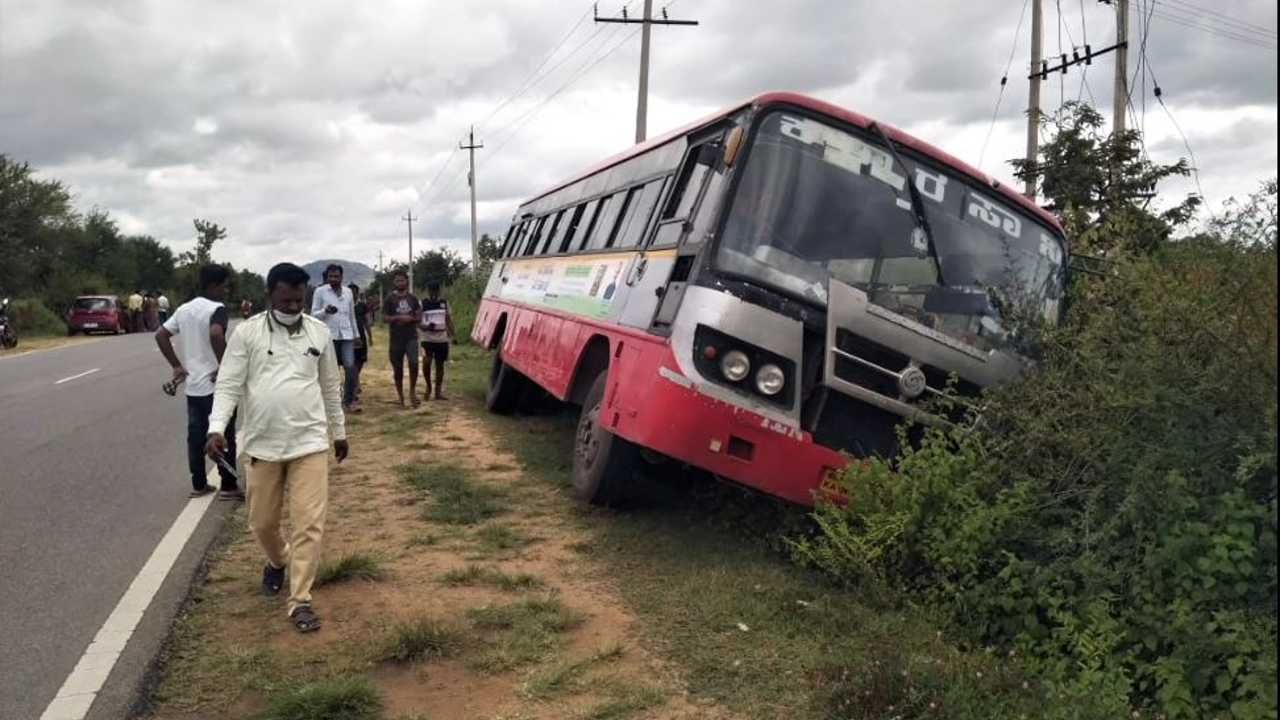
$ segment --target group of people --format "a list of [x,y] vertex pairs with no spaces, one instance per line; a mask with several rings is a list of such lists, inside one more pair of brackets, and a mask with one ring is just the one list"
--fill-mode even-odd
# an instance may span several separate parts
[[129,332],[155,332],[168,318],[170,307],[170,300],[161,292],[137,290],[128,297],[126,306],[129,316]]
[[[247,500],[249,524],[266,557],[261,590],[268,596],[277,596],[288,580],[287,617],[299,633],[320,629],[320,619],[312,607],[311,589],[318,571],[328,497],[329,449],[341,463],[351,452],[345,430],[345,412],[360,412],[360,373],[371,345],[372,311],[356,285],[343,286],[343,269],[337,264],[325,268],[325,283],[314,291],[309,314],[305,313],[308,272],[289,262],[272,267],[266,278],[268,310],[246,318],[231,332],[225,301],[230,275],[224,266],[208,265],[199,270],[200,296],[178,307],[156,330],[156,343],[173,370],[166,393],[185,383],[188,419],[187,446],[192,498],[216,493],[219,500]],[[404,406],[403,367],[406,357],[410,365],[410,397],[415,407],[418,345],[436,369],[434,380],[426,366],[427,398],[443,399],[443,375],[450,342],[457,342],[451,315],[437,283],[428,284],[428,296],[420,301],[410,293],[406,273],[394,274],[394,290],[383,307],[390,334],[389,348],[400,405]],[[216,461],[221,487],[210,486],[205,470],[205,456]],[[280,524],[287,489],[291,530],[287,540]],[[244,491],[238,487],[237,460],[245,476]]]

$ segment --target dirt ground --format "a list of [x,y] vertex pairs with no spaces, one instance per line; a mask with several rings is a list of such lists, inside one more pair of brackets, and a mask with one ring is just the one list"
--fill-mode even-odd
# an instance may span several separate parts
[[[235,513],[228,543],[211,557],[206,584],[197,590],[190,612],[180,620],[162,679],[153,699],[152,718],[170,720],[252,717],[266,710],[273,696],[303,684],[356,675],[371,680],[382,700],[382,717],[394,719],[728,718],[726,710],[690,701],[678,671],[641,639],[645,629],[622,601],[601,561],[589,557],[591,538],[578,518],[581,508],[554,487],[526,477],[515,458],[497,449],[470,402],[432,401],[415,410],[399,408],[386,369],[371,366],[363,375],[365,412],[348,418],[352,455],[345,463],[331,465],[329,510],[323,552],[328,563],[353,554],[375,557],[384,577],[376,580],[354,579],[316,587],[313,602],[324,623],[320,632],[301,636],[287,623],[283,598],[265,598],[258,593],[263,558],[243,520],[243,508]],[[477,521],[431,520],[427,511],[442,500],[405,480],[406,469],[417,466],[425,474],[455,472],[478,493],[496,492],[497,508]],[[388,661],[379,653],[398,624],[425,619],[448,629],[452,647],[442,655],[410,662]],[[546,599],[574,619],[553,631],[522,638],[519,622],[505,630],[481,619],[510,605]],[[521,578],[505,587],[482,577]]]

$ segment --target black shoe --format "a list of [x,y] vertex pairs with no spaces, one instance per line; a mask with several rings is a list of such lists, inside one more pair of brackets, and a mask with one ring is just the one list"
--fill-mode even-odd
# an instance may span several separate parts
[[197,498],[205,496],[215,492],[215,489],[212,485],[206,484],[202,488],[194,489],[189,493],[189,498]]
[[268,563],[264,568],[263,575],[262,588],[263,594],[270,597],[278,595],[283,585],[286,573],[285,568],[274,568]]

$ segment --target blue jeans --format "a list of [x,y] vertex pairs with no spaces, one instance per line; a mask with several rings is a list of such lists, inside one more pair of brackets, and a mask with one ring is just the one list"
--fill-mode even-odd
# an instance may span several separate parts
[[333,343],[338,362],[344,371],[344,378],[343,401],[344,406],[352,403],[355,397],[355,390],[358,376],[356,371],[353,340],[334,340]]
[[[214,397],[212,394],[207,396],[187,396],[188,424],[188,433],[187,444],[189,468],[193,489],[199,490],[207,484],[205,447]],[[235,415],[233,414],[224,434],[227,441],[226,459],[233,467],[236,462]],[[237,479],[219,465],[217,469],[221,479],[221,491],[237,491]]]

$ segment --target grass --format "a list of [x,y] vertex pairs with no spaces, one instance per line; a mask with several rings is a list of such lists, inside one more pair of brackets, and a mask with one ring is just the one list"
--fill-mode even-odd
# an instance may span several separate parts
[[526,573],[512,575],[497,569],[473,564],[444,573],[439,579],[443,583],[454,586],[488,586],[511,592],[534,590],[544,587],[545,583],[539,577]]
[[620,644],[614,643],[605,647],[588,657],[577,661],[564,661],[535,672],[523,686],[522,692],[525,697],[538,700],[546,700],[583,689],[585,674],[594,666],[619,659],[625,652],[625,648]]
[[415,532],[406,543],[406,546],[411,548],[418,547],[428,547],[437,545],[441,539],[433,533]]
[[[572,547],[606,567],[658,650],[681,666],[692,700],[711,700],[746,718],[773,718],[782,715],[800,720],[892,717],[906,708],[944,707],[953,718],[1037,717],[1043,697],[1023,688],[1023,674],[1015,661],[979,652],[967,652],[948,637],[945,616],[879,593],[833,587],[819,576],[796,566],[779,550],[784,533],[794,532],[795,510],[665,467],[642,505],[623,513],[581,513],[591,538]],[[567,486],[575,420],[572,413],[513,418],[486,415],[481,401],[488,364],[487,355],[475,349],[460,356],[455,377],[476,416],[484,420],[497,446],[517,457],[525,474],[560,488]],[[611,699],[586,717],[620,717],[637,697]]]
[[474,540],[480,550],[491,553],[516,549],[529,545],[533,541],[515,529],[507,525],[499,524],[488,524],[478,529],[474,535]]
[[356,580],[375,581],[384,579],[386,575],[381,559],[377,556],[361,552],[353,552],[344,555],[334,562],[323,562],[317,574],[316,584],[320,586]]
[[258,716],[258,720],[376,720],[381,717],[382,701],[376,689],[368,679],[361,677],[340,677],[299,686],[285,693],[276,695],[271,701],[267,710]]
[[666,695],[661,689],[649,686],[629,686],[621,685],[614,689],[614,697],[589,709],[580,716],[584,720],[621,720],[665,703]]
[[462,636],[456,628],[435,618],[425,617],[392,625],[375,656],[376,660],[402,663],[415,662],[452,655],[462,645]]
[[542,598],[529,598],[505,605],[474,608],[468,611],[468,615],[476,629],[487,635],[485,649],[467,663],[474,670],[490,674],[508,671],[541,660],[561,646],[563,634],[581,625],[584,621],[582,614],[564,605],[557,597],[549,596]]
[[419,462],[394,468],[400,477],[417,489],[428,494],[431,500],[423,515],[425,520],[453,525],[474,525],[502,513],[505,509],[501,502],[507,494],[502,490],[476,482],[471,469],[452,463],[435,463]]

